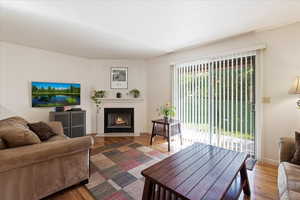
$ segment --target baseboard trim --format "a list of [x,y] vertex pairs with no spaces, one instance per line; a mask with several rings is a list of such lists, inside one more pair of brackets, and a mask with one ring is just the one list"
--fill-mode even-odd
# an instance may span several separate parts
[[125,133],[119,132],[115,132],[117,133],[99,133],[95,136],[108,137],[133,137],[140,136],[140,133],[127,133],[123,132]]
[[261,161],[261,162],[266,163],[277,166],[279,165],[279,162],[276,160],[268,158],[263,158]]

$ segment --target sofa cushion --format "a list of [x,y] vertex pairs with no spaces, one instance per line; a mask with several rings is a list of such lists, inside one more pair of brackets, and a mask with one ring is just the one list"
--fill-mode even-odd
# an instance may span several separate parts
[[299,197],[300,191],[300,166],[290,163],[286,162],[282,162],[279,166],[278,173],[278,187],[279,191],[280,199],[286,199],[295,200],[299,198],[293,198],[297,196]]
[[0,151],[2,149],[6,149],[7,148],[5,143],[4,140],[3,141],[0,137]]
[[61,122],[55,121],[50,121],[52,122],[48,122],[47,125],[50,126],[53,132],[57,134],[55,135],[60,135],[65,136],[64,134],[64,130]]
[[31,130],[39,137],[41,141],[43,141],[47,140],[51,137],[55,135],[56,135],[52,130],[52,128],[50,126],[43,122],[39,122],[35,123],[29,123],[28,125],[30,129]]
[[[0,174],[6,171],[18,168],[22,168],[31,165],[43,162],[48,160],[55,159],[59,157],[65,157],[65,156],[88,150],[91,146],[91,137],[87,136],[82,137],[68,139],[50,142],[44,142],[39,144],[33,145],[28,145],[17,148],[6,149],[0,151]],[[61,170],[61,166],[57,166],[57,170]],[[52,174],[47,174],[50,176]]]
[[[3,129],[5,129],[9,127],[17,127],[26,129],[30,128],[27,125],[28,122],[24,119],[20,117],[14,116],[16,117],[5,118],[7,119],[0,120],[0,130]],[[3,149],[8,148],[7,144],[5,142],[2,138],[2,134],[6,133],[7,132],[0,131],[0,149]]]
[[8,147],[17,147],[27,145],[42,143],[41,142],[39,138],[35,133],[28,129],[17,127],[6,127],[8,128],[4,128],[0,129],[0,133],[3,140],[4,140]]
[[14,116],[16,117],[12,117],[2,120],[0,120],[0,128],[12,127],[13,126],[26,128],[28,129],[29,127],[27,126],[28,122],[24,119],[20,117]]
[[295,152],[291,161],[292,163],[300,165],[300,133],[296,132],[295,133]]
[[55,141],[68,139],[66,138],[68,137],[60,135],[56,135],[51,137],[46,141],[44,142],[50,142]]

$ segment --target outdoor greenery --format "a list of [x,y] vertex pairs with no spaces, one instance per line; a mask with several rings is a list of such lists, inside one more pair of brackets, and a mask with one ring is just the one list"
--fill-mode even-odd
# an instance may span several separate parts
[[[253,133],[246,133],[238,131],[234,131],[229,130],[219,129],[217,127],[213,127],[212,130],[213,134],[218,134],[223,136],[227,136],[244,139],[251,140],[255,139]],[[184,125],[188,128],[190,128],[196,130],[201,134],[202,133],[209,133],[210,131],[210,126],[207,124],[203,124],[189,123]]]
[[175,105],[179,108],[177,112],[177,117],[188,127],[195,128],[204,132],[212,131],[212,133],[217,133],[226,136],[230,136],[245,139],[253,140],[255,131],[255,114],[253,108],[255,101],[255,84],[254,68],[250,64],[250,59],[246,63],[243,59],[243,63],[235,61],[232,63],[228,63],[227,67],[223,67],[220,65],[213,65],[211,69],[203,68],[201,71],[191,70],[193,68],[187,68],[184,74],[180,78],[177,86],[180,90],[182,95],[178,97],[181,104]]

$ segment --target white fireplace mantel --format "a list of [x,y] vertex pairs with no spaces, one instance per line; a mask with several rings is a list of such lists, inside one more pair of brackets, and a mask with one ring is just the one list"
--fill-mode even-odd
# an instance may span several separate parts
[[100,100],[104,103],[135,103],[142,102],[145,100],[142,98],[101,98]]
[[99,114],[98,119],[98,128],[97,133],[100,135],[105,135],[104,132],[104,109],[107,108],[134,108],[134,124],[135,128],[134,135],[138,135],[142,132],[146,132],[146,126],[145,128],[146,120],[146,110],[145,99],[141,98],[120,98],[109,97],[105,98],[101,98],[102,104]]

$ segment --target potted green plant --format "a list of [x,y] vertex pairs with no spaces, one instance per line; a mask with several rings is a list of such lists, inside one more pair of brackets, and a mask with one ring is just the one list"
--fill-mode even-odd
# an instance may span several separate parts
[[92,97],[91,95],[91,100],[95,103],[96,107],[96,132],[98,129],[98,115],[101,108],[102,98],[104,98],[106,94],[106,91],[102,90],[94,90],[93,93]]
[[159,114],[162,115],[163,115],[165,120],[170,120],[168,119],[175,116],[175,112],[176,108],[169,103],[167,103],[165,104],[161,106],[160,106],[159,110]]
[[104,98],[106,95],[106,91],[104,90],[95,90],[94,93],[94,95],[98,97],[99,98]]
[[94,90],[93,95],[91,97],[92,101],[96,104],[97,112],[98,114],[99,112],[99,111],[101,107],[100,107],[102,102],[101,99],[102,98],[104,98],[106,93],[106,91],[102,90]]
[[129,94],[133,95],[134,98],[138,98],[140,95],[140,91],[137,89],[132,89],[129,93]]

